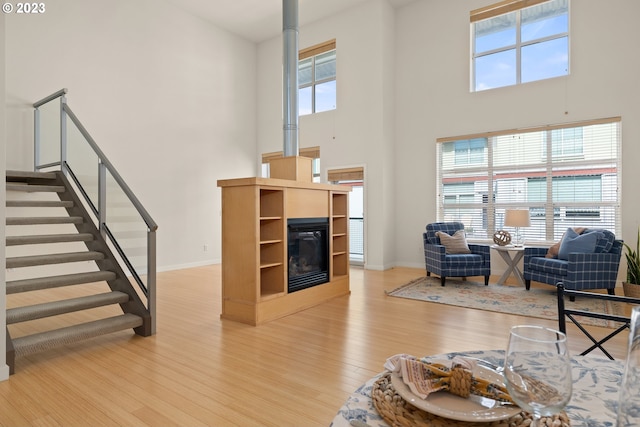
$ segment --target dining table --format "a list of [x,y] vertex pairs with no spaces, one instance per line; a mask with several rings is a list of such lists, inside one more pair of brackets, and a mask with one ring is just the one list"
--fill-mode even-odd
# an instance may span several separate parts
[[[571,399],[564,410],[572,427],[581,426],[586,427],[607,426],[615,426],[620,385],[624,369],[624,362],[588,355],[586,356],[573,356],[571,360],[573,387]],[[380,414],[374,405],[372,392],[383,376],[389,376],[389,370],[383,370],[352,392],[338,411],[331,423],[331,427],[389,427],[391,422]],[[487,350],[485,351],[476,351],[456,352],[427,356],[426,359],[439,360],[450,360],[457,356],[479,361],[497,367],[504,366],[504,350]],[[447,425],[446,421],[442,424],[424,423],[426,427],[433,425]],[[452,421],[450,425],[459,425],[460,421]],[[444,390],[437,393],[449,393]],[[410,425],[421,425],[418,422]],[[426,356],[418,356],[422,359]]]

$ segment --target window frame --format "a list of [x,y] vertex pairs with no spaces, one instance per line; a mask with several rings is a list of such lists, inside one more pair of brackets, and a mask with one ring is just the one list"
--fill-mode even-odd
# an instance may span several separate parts
[[[311,79],[309,83],[299,84],[298,89],[300,91],[304,89],[311,88],[311,113],[300,114],[300,104],[299,107],[299,116],[315,114],[319,112],[332,111],[337,109],[337,57],[336,38],[301,50],[300,49],[298,57],[298,64],[299,70],[301,62],[310,59],[311,61]],[[335,92],[336,100],[336,104],[334,108],[328,110],[316,111],[316,90],[318,86],[332,81],[336,82],[336,88]],[[336,72],[334,76],[316,80],[315,69],[315,64],[317,57],[333,51],[336,52]]]
[[[459,221],[464,222],[470,239],[489,240],[495,232],[503,228],[501,216],[507,208],[529,209],[535,227],[524,230],[528,240],[544,243],[557,241],[568,226],[589,226],[606,228],[618,235],[621,231],[622,136],[620,116],[586,121],[521,129],[516,129],[437,139],[436,168],[436,211],[438,221]],[[553,143],[552,134],[558,135],[571,128],[582,128],[584,156],[554,156],[537,158],[530,153],[541,152],[532,140],[545,145],[550,153]],[[485,161],[481,164],[456,165],[452,151],[456,141],[467,141],[486,137]],[[505,138],[513,138],[515,152],[510,148],[505,157]],[[458,185],[463,193],[456,192],[453,185]],[[523,155],[522,160],[514,160]]]
[[[530,39],[522,42],[522,10],[551,2],[556,0],[507,0],[489,6],[471,11],[470,18],[471,62],[470,84],[471,92],[475,92],[523,84],[523,57],[522,53],[526,48],[552,41],[566,39],[567,46],[566,48],[567,60],[565,73],[526,81],[525,83],[570,75],[570,37],[571,29],[570,10],[571,0],[565,0],[567,4],[567,31]],[[507,53],[512,51],[515,53],[515,82],[493,87],[483,88],[478,88],[477,77],[477,60],[501,53]],[[480,52],[476,52],[476,25],[480,22],[510,14],[515,12],[515,42],[510,44]]]

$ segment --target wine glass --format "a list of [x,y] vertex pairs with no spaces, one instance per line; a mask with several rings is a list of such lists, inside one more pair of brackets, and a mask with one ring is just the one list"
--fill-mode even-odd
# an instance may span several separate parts
[[506,352],[504,374],[506,386],[513,400],[524,410],[533,414],[533,420],[531,426],[537,426],[540,418],[560,413],[569,401],[572,393],[571,362],[567,347],[566,337],[564,333],[545,327],[525,325],[511,327],[508,347]]

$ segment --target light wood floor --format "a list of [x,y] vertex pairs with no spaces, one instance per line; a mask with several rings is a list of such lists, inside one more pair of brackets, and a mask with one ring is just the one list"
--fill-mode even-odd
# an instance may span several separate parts
[[[526,323],[557,327],[556,322],[389,297],[383,293],[425,273],[420,269],[398,268],[382,272],[352,268],[351,273],[351,294],[258,327],[220,320],[220,265],[204,267],[158,274],[158,320],[157,336],[143,338],[124,332],[73,346],[18,359],[16,373],[7,381],[0,383],[0,426],[327,426],[349,394],[368,379],[381,371],[386,358],[397,353],[409,353],[417,356],[454,351],[505,348],[509,329],[512,325]],[[616,358],[624,358],[626,354],[626,334],[608,347]],[[586,342],[573,328],[569,333],[572,350],[582,349]]]

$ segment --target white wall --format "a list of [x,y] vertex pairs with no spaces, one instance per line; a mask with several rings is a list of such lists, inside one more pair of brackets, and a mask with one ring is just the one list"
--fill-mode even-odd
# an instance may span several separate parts
[[[640,12],[640,2],[633,0],[617,0],[606,2],[606,8],[600,0],[575,0],[571,2],[571,39],[570,76],[475,93],[469,92],[469,46],[470,42],[469,11],[496,2],[492,0],[455,1],[426,0],[414,2],[396,12],[396,194],[397,208],[395,217],[397,250],[396,259],[398,265],[423,267],[422,233],[426,224],[436,219],[436,158],[435,142],[437,138],[480,132],[577,121],[622,115],[623,142],[622,237],[634,243],[639,220],[640,204],[635,185],[640,179],[640,169],[636,164],[640,156],[640,89],[637,72],[640,67],[637,43],[640,35],[636,17]],[[504,268],[494,262],[496,269]]]
[[[6,144],[5,125],[5,114],[6,110],[5,101],[6,92],[5,83],[5,17],[3,13],[0,17],[0,175],[5,175],[5,148]],[[6,362],[6,316],[0,316],[0,382],[9,378],[9,368]],[[0,245],[0,313],[4,313],[6,309],[6,293],[5,270],[6,261],[5,256],[5,245]],[[5,186],[0,191],[0,215],[3,225],[0,229],[0,241],[5,241],[5,208],[6,204],[5,199]]]
[[58,0],[41,15],[6,15],[7,121],[7,167],[11,169],[32,169],[32,102],[65,87],[69,89],[68,100],[70,106],[142,202],[158,224],[158,266],[159,270],[221,262],[220,192],[215,183],[219,179],[256,175],[256,46],[187,13],[164,1],[150,0]]
[[[220,193],[215,180],[259,175],[260,153],[282,150],[282,42],[280,36],[255,46],[161,1],[59,0],[41,16],[6,15],[7,167],[31,168],[31,102],[64,87],[69,87],[69,103],[159,224],[159,268],[167,269],[220,261]],[[338,109],[300,119],[300,146],[320,145],[322,170],[356,165],[365,167],[367,268],[383,269],[398,265],[424,267],[421,235],[426,223],[435,220],[435,140],[439,137],[622,115],[623,135],[622,237],[634,243],[639,220],[640,203],[634,187],[640,172],[633,162],[640,157],[639,87],[635,78],[640,65],[636,44],[640,31],[633,20],[640,10],[637,0],[611,0],[604,9],[600,0],[573,0],[571,14],[571,76],[476,93],[469,93],[469,10],[491,4],[495,0],[418,0],[394,11],[385,0],[371,0],[330,18],[300,28],[300,49],[336,37],[338,49]]]
[[[366,168],[365,193],[366,211],[366,268],[383,269],[393,267],[395,260],[395,250],[393,207],[393,115],[393,37],[394,11],[385,0],[372,0],[337,15],[300,28],[299,35],[299,49],[305,48],[335,38],[337,45],[337,110],[300,117],[300,147],[320,146],[322,170],[358,165]],[[261,153],[282,150],[282,43],[280,36],[258,45],[258,145],[257,162]]]

